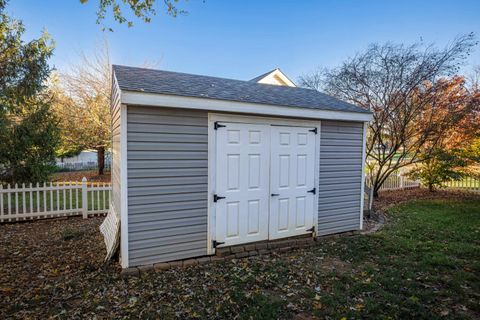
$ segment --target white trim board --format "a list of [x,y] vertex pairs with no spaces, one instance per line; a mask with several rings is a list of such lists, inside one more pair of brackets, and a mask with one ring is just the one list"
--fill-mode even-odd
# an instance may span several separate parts
[[257,115],[278,116],[303,118],[346,121],[370,121],[373,115],[369,113],[363,113],[336,111],[307,108],[292,107],[273,105],[252,103],[231,101],[207,98],[189,97],[174,95],[148,93],[128,91],[121,91],[121,103],[124,104],[163,107],[193,109],[239,113],[245,113]]
[[366,139],[368,124],[368,122],[364,122],[363,125],[362,149],[362,171],[361,184],[360,213],[360,224],[359,226],[360,230],[363,230],[363,224],[364,206],[364,202],[365,194],[364,196],[365,180],[365,173],[366,143]]
[[121,265],[123,269],[129,267],[128,226],[128,193],[127,148],[127,106],[121,103],[120,108],[120,177],[121,219],[121,239],[120,243]]
[[215,239],[215,221],[211,222],[211,217],[214,217],[213,199],[215,180],[215,168],[216,164],[215,157],[210,155],[215,155],[216,145],[216,139],[214,131],[214,120],[211,120],[211,115],[209,112],[208,117],[208,145],[207,160],[208,164],[207,199],[207,254],[210,255],[215,253],[215,250],[212,245],[212,240]]
[[[319,121],[292,119],[288,119],[252,116],[212,113],[208,113],[208,202],[208,214],[207,223],[208,227],[207,242],[207,254],[214,254],[215,250],[212,246],[212,242],[215,238],[215,232],[216,228],[215,223],[215,204],[213,201],[213,195],[215,191],[216,171],[215,173],[216,163],[216,140],[215,136],[214,123],[218,121],[225,122],[231,122],[275,125],[318,128],[315,140],[316,149],[315,152],[315,163],[314,182],[318,191],[319,187],[320,146],[321,122]],[[314,235],[316,236],[318,228],[318,202],[319,192],[317,191],[314,198],[314,208],[313,223],[315,227]]]

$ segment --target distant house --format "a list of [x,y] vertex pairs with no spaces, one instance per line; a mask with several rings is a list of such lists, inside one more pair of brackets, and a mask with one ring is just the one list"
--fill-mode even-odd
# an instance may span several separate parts
[[254,78],[249,81],[258,83],[276,85],[293,87],[297,86],[278,68],[273,70]]
[[[60,158],[56,158],[56,166],[63,169],[74,170],[78,170],[96,168],[98,163],[97,154],[97,150],[83,150],[78,155],[70,157]],[[111,157],[111,152],[106,150],[105,155],[105,165],[109,168]]]
[[97,152],[94,150],[83,150],[85,151],[81,151],[78,155],[70,157],[60,158],[56,158],[56,163],[59,165],[65,164],[86,163],[92,163],[96,164],[97,162]]
[[122,268],[214,254],[217,248],[308,235],[317,236],[362,229],[365,137],[366,124],[372,117],[370,112],[314,90],[298,88],[278,68],[250,81],[243,81],[123,66],[113,66],[113,130],[112,197],[111,212],[121,220],[120,250]]

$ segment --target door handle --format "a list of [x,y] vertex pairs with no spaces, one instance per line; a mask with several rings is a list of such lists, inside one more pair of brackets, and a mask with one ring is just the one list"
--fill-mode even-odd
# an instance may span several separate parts
[[219,200],[224,199],[226,198],[224,197],[219,196],[216,194],[214,194],[213,201],[216,202]]
[[271,196],[273,197],[278,196],[280,195],[276,193],[272,193]]

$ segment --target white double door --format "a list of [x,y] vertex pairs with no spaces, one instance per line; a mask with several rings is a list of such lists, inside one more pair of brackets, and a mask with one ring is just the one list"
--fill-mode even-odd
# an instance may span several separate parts
[[315,133],[311,131],[312,127],[297,127],[239,123],[227,123],[221,122],[216,131],[216,136],[215,209],[215,239],[221,246],[225,246],[257,241],[287,237],[309,233],[314,224],[315,178]]

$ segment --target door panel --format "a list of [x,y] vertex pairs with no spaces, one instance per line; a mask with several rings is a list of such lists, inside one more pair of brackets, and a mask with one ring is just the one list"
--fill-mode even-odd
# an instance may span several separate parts
[[295,127],[271,126],[271,168],[270,189],[272,194],[278,194],[278,196],[271,196],[270,207],[269,239],[274,239],[304,234],[313,226],[314,204],[315,196],[309,191],[314,188],[315,152],[315,134],[308,130],[312,128]]
[[215,203],[216,227],[215,240],[225,243],[220,246],[226,246],[269,239],[275,239],[308,233],[314,222],[315,195],[309,191],[314,188],[315,164],[315,135],[309,128],[237,123],[222,123],[226,127],[220,127],[216,132],[216,184],[215,191],[217,196],[224,197]]
[[226,126],[217,129],[216,134],[216,195],[226,198],[217,201],[215,205],[216,221],[216,241],[224,242],[223,246],[233,245],[243,243],[264,240],[268,238],[269,190],[270,127],[266,125],[235,123],[221,123]]

